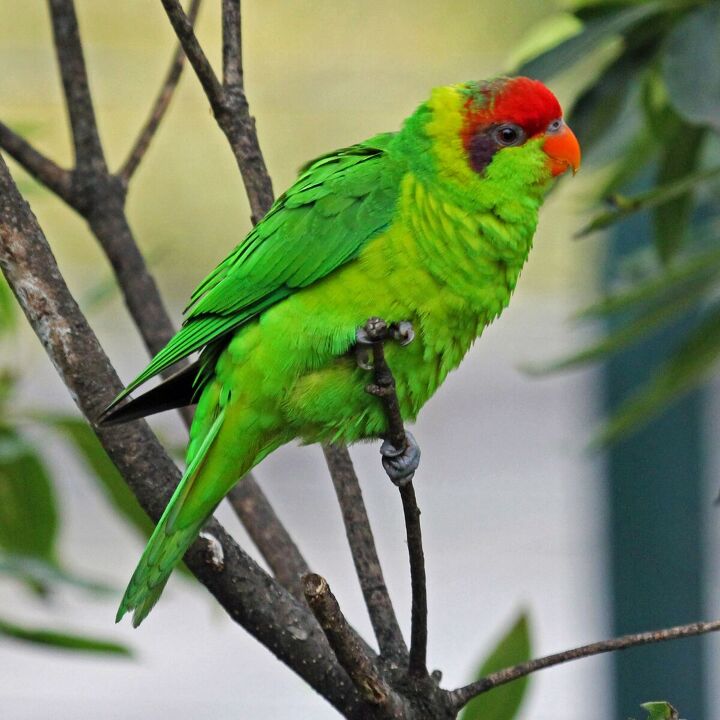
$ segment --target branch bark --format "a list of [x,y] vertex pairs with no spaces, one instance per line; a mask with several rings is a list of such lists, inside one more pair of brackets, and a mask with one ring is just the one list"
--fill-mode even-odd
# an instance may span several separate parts
[[395,663],[407,663],[408,653],[384,578],[359,482],[346,446],[339,444],[323,445],[323,450],[340,506],[351,553],[375,636],[382,656]]
[[382,716],[389,718],[404,718],[405,714],[402,702],[384,678],[373,660],[368,654],[349,626],[326,580],[317,574],[307,574],[304,579],[304,594],[309,606],[326,635],[331,646],[340,664],[348,674],[362,696],[366,701],[382,710]]
[[243,524],[251,538],[272,571],[276,579],[297,599],[304,600],[304,594],[302,578],[310,572],[308,565],[291,536],[280,521],[267,498],[250,473],[229,492],[228,499],[236,514]]
[[[0,156],[0,267],[35,332],[82,413],[89,419],[97,417],[103,407],[123,386],[63,280],[51,250],[34,216],[13,183],[4,161]],[[213,553],[208,553],[208,540],[200,538],[184,557],[190,569],[217,599],[230,616],[349,718],[368,718],[367,706],[338,663],[314,617],[283,588],[242,551],[216,520],[210,520],[202,533],[212,538]],[[141,421],[113,428],[93,428],[100,441],[144,508],[153,519],[158,520],[179,478],[179,473],[145,422]],[[218,562],[217,543],[222,549],[222,562]]]
[[71,193],[72,175],[70,171],[61,167],[38,151],[5,124],[0,122],[0,146],[33,177],[69,204],[71,204]]

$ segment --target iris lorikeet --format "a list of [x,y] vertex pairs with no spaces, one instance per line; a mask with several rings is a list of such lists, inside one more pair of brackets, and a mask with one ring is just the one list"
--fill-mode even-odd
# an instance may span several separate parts
[[[309,442],[383,437],[387,425],[380,401],[366,392],[367,375],[355,362],[356,331],[371,316],[412,323],[416,338],[404,348],[393,342],[386,347],[387,360],[394,373],[403,416],[411,421],[485,328],[506,307],[531,247],[540,205],[553,177],[579,166],[580,149],[553,94],[540,82],[524,78],[500,78],[439,88],[406,120],[400,132],[380,134],[364,142],[324,155],[306,165],[291,188],[279,197],[265,217],[193,293],[184,326],[112,405],[106,418],[120,421],[198,400],[187,453],[187,469],[152,536],[125,593],[117,617],[134,610],[133,624],[139,624],[157,601],[170,574],[211,513],[240,477],[276,448],[296,438]],[[141,384],[194,351],[201,351],[199,362],[169,382],[122,406],[117,404]]]

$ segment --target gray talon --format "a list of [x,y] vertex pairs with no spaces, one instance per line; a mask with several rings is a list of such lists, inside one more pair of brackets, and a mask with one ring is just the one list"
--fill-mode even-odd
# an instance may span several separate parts
[[403,450],[398,450],[386,439],[382,444],[380,451],[382,458],[383,467],[393,483],[399,486],[404,485],[412,480],[414,474],[419,464],[421,452],[419,446],[411,433],[406,431],[406,448]]
[[355,347],[355,358],[357,366],[364,370],[373,370],[372,357],[370,349],[368,346],[358,341],[358,343]]
[[359,345],[372,346],[373,342],[369,337],[365,327],[359,327],[356,331],[356,343]]
[[398,341],[403,346],[407,345],[413,341],[415,334],[412,323],[408,321],[401,321],[394,326],[393,333],[393,338]]

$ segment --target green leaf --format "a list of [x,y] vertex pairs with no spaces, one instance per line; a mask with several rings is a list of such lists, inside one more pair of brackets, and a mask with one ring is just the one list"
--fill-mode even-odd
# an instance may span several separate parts
[[627,53],[623,53],[603,71],[601,77],[580,95],[573,106],[568,122],[579,139],[585,154],[609,133],[615,134],[615,121],[621,116],[637,73],[642,67],[635,58]]
[[71,442],[90,469],[108,499],[125,519],[142,532],[144,537],[149,537],[153,529],[153,523],[141,507],[88,424],[83,420],[68,416],[43,415],[36,418],[60,432]]
[[[98,481],[101,488],[109,501],[122,516],[141,532],[144,538],[149,538],[155,525],[142,508],[86,421],[71,416],[39,415],[36,419],[49,425],[64,435],[78,451]],[[184,575],[190,575],[189,569],[181,562],[177,567]]]
[[625,436],[656,415],[672,402],[705,381],[712,372],[720,356],[720,304],[716,304],[696,327],[690,331],[680,346],[665,364],[661,366],[648,383],[633,396],[623,403],[592,444],[593,447],[604,446]]
[[598,198],[606,198],[615,196],[634,179],[638,176],[653,159],[657,153],[660,146],[657,137],[653,134],[648,132],[647,128],[643,126],[622,150],[622,154],[615,166],[612,174],[598,194]]
[[650,2],[627,7],[619,6],[611,12],[607,12],[586,22],[582,31],[522,65],[516,73],[545,80],[562,71],[566,70],[585,57],[603,42],[630,29],[642,20],[663,11],[663,2]]
[[39,559],[25,556],[10,554],[0,554],[0,573],[20,580],[36,588],[46,588],[59,584],[67,584],[93,593],[104,594],[115,593],[114,589],[104,584],[80,577],[62,568]]
[[[679,122],[675,133],[663,146],[656,183],[661,187],[666,187],[671,183],[692,176],[696,173],[705,134],[705,129],[691,126],[684,122]],[[653,222],[655,233],[654,242],[662,261],[667,262],[677,251],[683,243],[687,229],[690,223],[695,205],[692,188],[657,206],[653,214]]]
[[679,716],[678,712],[673,706],[666,702],[649,702],[641,705],[649,714],[648,720],[678,720]]
[[546,365],[525,367],[526,372],[536,375],[553,373],[578,367],[601,360],[632,344],[668,323],[679,315],[684,314],[701,302],[712,286],[716,284],[717,277],[709,274],[700,281],[696,280],[685,287],[679,292],[666,294],[662,303],[647,309],[636,318],[608,334],[599,342],[579,352]]
[[55,559],[55,546],[58,524],[55,497],[49,476],[42,461],[33,448],[24,442],[14,430],[0,426],[0,547],[14,554],[37,557],[52,563]]
[[670,100],[676,111],[690,123],[710,126],[720,133],[720,6],[716,3],[708,3],[690,13],[678,23],[668,37],[662,64],[662,71]]
[[13,331],[17,325],[17,312],[16,314],[17,305],[14,297],[4,278],[0,274],[0,336]]
[[30,628],[18,625],[0,618],[0,635],[17,640],[30,643],[53,647],[66,650],[130,656],[132,652],[125,646],[109,640],[93,638],[46,629]]
[[717,247],[709,251],[692,255],[678,260],[658,274],[639,282],[635,282],[629,289],[609,296],[583,310],[574,317],[578,320],[604,318],[623,311],[636,310],[640,307],[647,304],[666,301],[666,297],[690,291],[692,286],[697,283],[701,284],[720,275],[720,251]]
[[720,178],[720,167],[717,167],[692,173],[681,178],[631,197],[615,196],[611,199],[615,207],[611,210],[599,214],[592,219],[590,223],[576,233],[576,237],[582,237],[606,228],[639,211],[656,208],[664,204],[683,197],[689,192]]
[[[478,696],[469,702],[460,716],[460,720],[512,720],[517,714],[527,691],[529,677],[524,677],[493,689]],[[492,673],[529,660],[531,656],[531,644],[529,630],[529,621],[526,614],[522,613],[503,636],[489,655],[481,664],[474,678],[479,679]]]

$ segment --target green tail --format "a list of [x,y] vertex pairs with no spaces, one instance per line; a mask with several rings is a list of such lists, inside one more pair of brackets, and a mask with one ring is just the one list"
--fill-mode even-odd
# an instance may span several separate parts
[[132,624],[136,628],[150,612],[158,600],[173,570],[197,536],[206,519],[185,528],[168,532],[167,510],[155,529],[125,592],[116,616],[116,623],[128,612],[133,612]]
[[[133,626],[137,627],[152,609],[158,600],[173,570],[197,536],[200,530],[223,496],[222,491],[217,499],[206,496],[199,480],[206,457],[222,425],[224,414],[221,410],[191,461],[148,542],[137,567],[129,583],[117,613],[116,623],[128,612],[133,611]],[[194,489],[205,498],[200,504],[188,502]],[[181,517],[183,507],[187,512]]]

